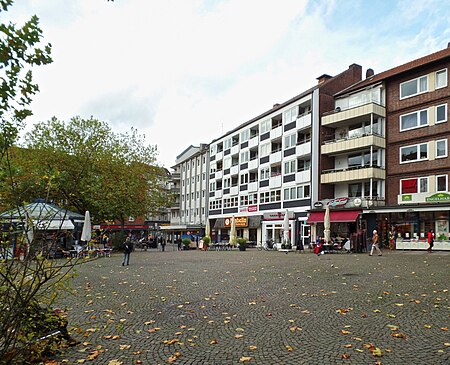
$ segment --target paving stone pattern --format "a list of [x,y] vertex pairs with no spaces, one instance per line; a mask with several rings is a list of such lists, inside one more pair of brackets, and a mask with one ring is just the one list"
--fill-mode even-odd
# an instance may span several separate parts
[[[117,254],[81,265],[72,285],[74,293],[64,297],[60,304],[68,309],[71,333],[83,343],[59,353],[56,359],[69,364],[79,364],[97,349],[100,355],[87,363],[108,364],[269,364],[387,364],[450,364],[449,299],[449,274],[450,252],[384,252],[382,257],[359,254],[336,254],[322,255],[256,251],[175,251],[169,246],[166,252],[153,251],[132,252],[130,266],[121,267],[121,255]],[[373,355],[377,347],[383,357]]]

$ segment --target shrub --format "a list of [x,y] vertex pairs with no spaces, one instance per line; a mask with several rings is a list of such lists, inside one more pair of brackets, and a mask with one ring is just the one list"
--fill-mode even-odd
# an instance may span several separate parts
[[203,243],[208,246],[209,246],[209,245],[211,241],[211,240],[210,236],[204,236],[203,239]]
[[247,239],[245,238],[237,238],[236,242],[240,245],[238,246],[245,246],[243,247],[247,246]]
[[183,244],[186,249],[188,249],[191,243],[191,240],[188,238],[184,238],[182,241]]

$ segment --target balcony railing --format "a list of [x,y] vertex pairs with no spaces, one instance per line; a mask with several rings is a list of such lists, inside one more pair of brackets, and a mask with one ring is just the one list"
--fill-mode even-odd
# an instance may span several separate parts
[[368,133],[363,133],[352,136],[347,135],[331,140],[324,141],[322,144],[326,145],[327,144],[333,143],[360,138],[368,136],[375,136],[383,138],[386,137],[382,134],[377,132],[370,132]]
[[334,173],[338,172],[342,172],[356,170],[368,168],[372,167],[382,169],[384,170],[384,167],[379,166],[375,164],[365,164],[367,165],[356,166],[346,167],[348,168],[334,169],[322,170],[322,174]]

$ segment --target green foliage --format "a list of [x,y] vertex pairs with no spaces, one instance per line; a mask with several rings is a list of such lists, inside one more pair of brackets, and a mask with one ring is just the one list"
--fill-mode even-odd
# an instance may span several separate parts
[[[93,118],[85,119],[76,116],[66,123],[55,118],[45,122],[36,124],[26,136],[26,148],[13,148],[11,164],[15,182],[15,192],[4,195],[6,202],[11,201],[18,195],[24,200],[32,200],[38,197],[46,197],[69,209],[81,212],[89,210],[94,221],[118,220],[123,222],[125,217],[151,215],[157,213],[161,207],[169,206],[174,198],[165,188],[165,182],[168,178],[168,171],[155,165],[156,148],[145,145],[145,139],[132,128],[130,133],[118,134],[113,132],[107,123]],[[0,175],[0,190],[2,182],[7,185]]]
[[[24,119],[33,113],[28,107],[33,97],[39,90],[38,85],[33,82],[31,67],[48,64],[52,62],[50,55],[52,46],[48,44],[38,48],[42,35],[38,18],[34,16],[21,27],[11,23],[0,23],[0,68],[1,72],[0,83],[0,142],[1,158],[3,158],[8,148],[12,146],[18,135],[18,131],[23,125]],[[13,2],[12,0],[0,0],[0,13],[7,10]]]
[[211,241],[211,240],[210,236],[204,236],[203,239],[204,244],[208,246],[209,246],[209,245]]
[[239,246],[244,247],[246,247],[248,245],[247,240],[246,238],[237,238],[236,241],[238,245],[239,243]]
[[189,248],[190,244],[191,244],[191,240],[188,238],[184,238],[182,241],[183,245],[187,248]]

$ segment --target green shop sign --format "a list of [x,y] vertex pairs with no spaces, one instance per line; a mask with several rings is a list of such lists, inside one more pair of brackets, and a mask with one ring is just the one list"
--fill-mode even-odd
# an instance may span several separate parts
[[412,201],[412,195],[410,194],[406,194],[408,195],[402,195],[402,201]]
[[437,193],[426,198],[426,202],[450,202],[450,194],[446,193]]

